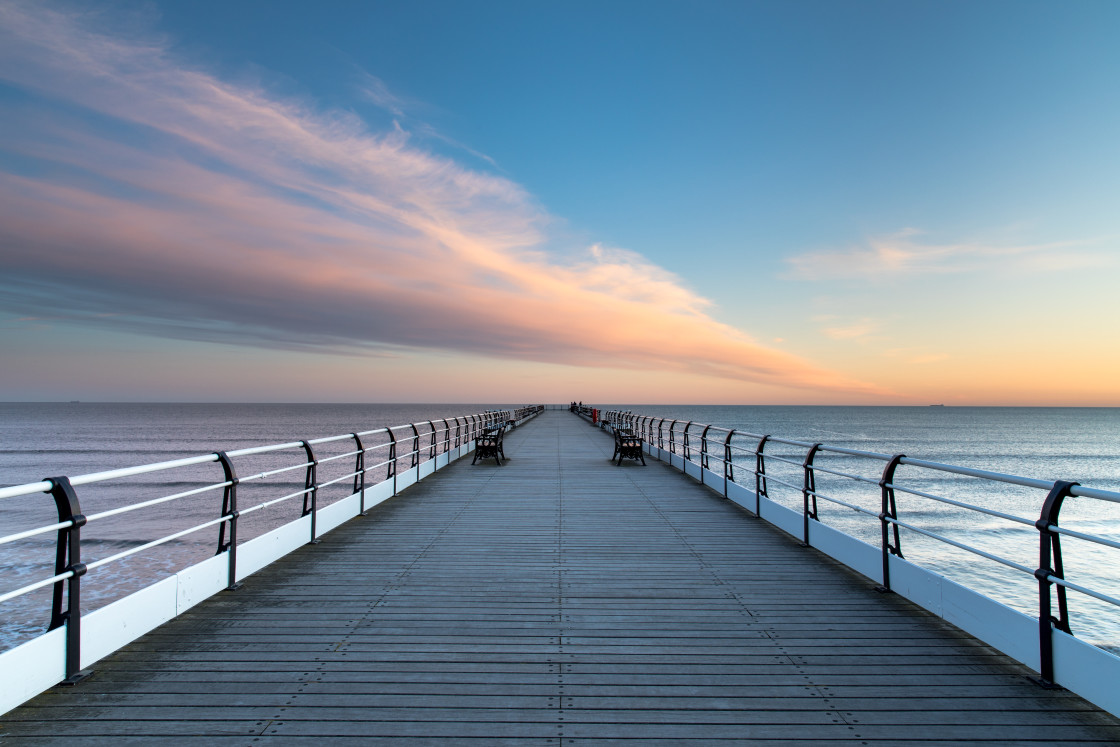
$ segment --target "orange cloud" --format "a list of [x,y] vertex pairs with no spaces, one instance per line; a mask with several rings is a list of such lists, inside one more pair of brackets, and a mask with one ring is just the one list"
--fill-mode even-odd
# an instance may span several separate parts
[[[95,323],[167,336],[270,347],[370,353],[399,347],[455,350],[526,360],[600,367],[677,370],[754,383],[872,394],[884,392],[764,345],[707,314],[710,303],[636,253],[595,246],[566,257],[545,251],[549,219],[518,184],[416,148],[404,129],[372,134],[356,117],[270,96],[262,89],[236,85],[179,64],[159,41],[120,39],[93,29],[93,21],[34,4],[10,3],[0,9],[0,76],[34,100],[11,119],[9,148],[36,167],[0,173],[0,254],[5,270],[3,304],[20,313],[71,313]],[[400,104],[382,85],[375,96],[395,108]]]

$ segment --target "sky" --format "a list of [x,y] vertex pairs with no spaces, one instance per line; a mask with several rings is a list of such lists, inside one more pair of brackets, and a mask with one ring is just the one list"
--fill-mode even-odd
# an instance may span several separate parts
[[0,0],[0,401],[548,402],[630,403],[1120,406],[1120,2],[751,0],[687,2],[373,2],[249,0],[75,2]]

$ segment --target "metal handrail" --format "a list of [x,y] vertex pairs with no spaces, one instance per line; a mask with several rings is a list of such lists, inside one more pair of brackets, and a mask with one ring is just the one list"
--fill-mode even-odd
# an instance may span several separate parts
[[[87,572],[204,529],[220,525],[219,550],[230,554],[230,585],[234,583],[237,544],[235,527],[239,517],[294,499],[304,497],[303,515],[311,515],[311,542],[316,542],[316,494],[320,489],[353,480],[356,492],[362,492],[364,513],[364,475],[370,471],[388,466],[395,496],[399,461],[406,459],[410,470],[451,450],[451,426],[445,418],[441,429],[433,420],[407,424],[319,438],[257,446],[80,475],[51,478],[37,482],[0,488],[0,499],[47,493],[55,498],[59,521],[0,537],[2,545],[53,532],[58,534],[55,574],[0,595],[1,603],[53,584],[51,629],[67,624],[67,677],[76,677],[78,668],[80,580]],[[228,495],[240,484],[302,469],[308,470],[304,488],[242,508],[223,500],[223,515],[87,564],[81,563],[81,527],[92,522],[221,489]],[[121,506],[87,516],[82,514],[75,487],[212,463],[220,462],[226,470],[226,479],[200,487]],[[456,417],[457,440],[462,445],[472,442],[486,422],[513,426],[544,410],[543,404],[508,410],[493,410],[480,414]],[[300,449],[305,456],[298,463],[237,478],[231,459]],[[319,483],[316,466],[348,458],[355,458],[354,470]],[[323,457],[315,456],[312,446],[350,440],[359,448]],[[370,467],[365,465],[365,454],[388,448],[388,459]],[[369,446],[362,445],[361,436],[386,435],[387,441]],[[406,438],[396,438],[393,431],[408,430],[411,449],[396,449]],[[421,449],[418,442],[422,435],[429,437],[429,443]],[[225,526],[230,526],[230,541],[225,541]],[[467,428],[461,433],[460,418]]]
[[[1064,535],[1104,547],[1120,549],[1120,542],[1058,526],[1063,497],[1076,496],[1120,504],[1120,492],[1087,487],[1065,481],[1049,481],[883,453],[762,435],[705,424],[700,463],[693,461],[687,451],[689,429],[703,425],[690,421],[678,430],[678,420],[670,421],[667,451],[681,459],[680,470],[687,472],[689,463],[699,468],[701,482],[712,458],[725,463],[723,492],[726,497],[728,482],[744,487],[754,493],[756,516],[767,487],[777,485],[802,494],[803,542],[809,544],[809,523],[820,520],[816,510],[817,497],[879,520],[882,527],[880,548],[883,558],[883,586],[890,590],[888,555],[903,556],[898,531],[900,527],[1035,577],[1039,587],[1039,641],[1042,682],[1053,683],[1052,628],[1070,632],[1065,590],[1069,588],[1120,608],[1120,599],[1064,579],[1059,538]],[[1037,570],[899,519],[896,507],[896,491],[1037,529],[1041,559]],[[899,465],[1048,492],[1037,520],[903,486],[894,472]],[[876,512],[816,491],[816,477],[818,473],[878,487],[881,493],[880,511]],[[885,463],[879,480],[814,464],[814,454],[836,454]],[[707,451],[708,432],[727,432],[725,447],[726,461]],[[753,488],[727,472],[736,456],[753,458],[754,467],[738,471],[754,482]],[[783,464],[802,472],[801,485],[767,471],[766,462]],[[804,450],[804,459],[767,452],[764,459],[762,449],[769,442]],[[731,443],[731,436],[760,439],[753,449]],[[649,443],[649,449],[665,450],[661,426],[667,419],[660,418],[657,444]],[[606,411],[602,417],[606,424],[617,423],[618,411]],[[626,414],[652,425],[657,416]],[[1053,591],[1057,594],[1058,616],[1051,615]],[[677,433],[684,435],[685,450],[677,449]]]

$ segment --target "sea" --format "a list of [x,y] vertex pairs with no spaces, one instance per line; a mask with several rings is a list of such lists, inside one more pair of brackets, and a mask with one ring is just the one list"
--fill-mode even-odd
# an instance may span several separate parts
[[[734,429],[733,469],[736,479],[753,488],[754,447],[760,435],[919,459],[1042,480],[1073,480],[1089,487],[1120,492],[1120,408],[757,406],[603,404],[594,406],[675,420]],[[525,404],[207,404],[74,402],[70,403],[0,403],[0,486],[24,484],[59,475],[73,476],[255,446],[300,441],[516,407]],[[963,545],[1032,569],[1038,566],[1038,533],[1033,527],[900,491],[896,495],[899,519],[947,541],[905,529],[900,536],[902,555],[1028,614],[1037,615],[1038,587],[1034,577],[957,546]],[[222,493],[216,490],[92,522],[82,529],[84,563],[109,557],[210,520],[220,513]],[[82,580],[83,612],[96,609],[216,553],[217,527],[209,527],[93,570]],[[858,475],[877,483],[882,461],[821,452],[817,485],[818,520],[878,546],[880,522],[833,500],[879,512],[880,488],[841,475]],[[1036,521],[1046,491],[902,466],[894,482],[926,494]],[[78,487],[83,512],[87,515],[189,490],[222,480],[220,465],[213,463]],[[1061,540],[1066,579],[1107,595],[1120,598],[1120,550],[1068,536]],[[55,537],[52,533],[0,545],[0,595],[53,575]],[[49,587],[0,603],[0,652],[43,632],[50,617]],[[1075,591],[1068,592],[1072,631],[1082,638],[1120,653],[1120,609]],[[766,447],[769,497],[800,512],[803,448],[770,442]],[[1120,542],[1120,504],[1070,497],[1063,508],[1060,524],[1084,533]],[[0,500],[0,537],[56,522],[53,500],[46,493]],[[306,471],[300,467],[242,483],[238,492],[241,509],[302,489]],[[300,516],[301,496],[241,517],[240,543]],[[303,462],[302,448],[235,461],[241,478],[271,472]],[[354,469],[351,457],[324,462],[317,477],[321,483]],[[320,507],[346,496],[353,488],[348,479],[319,492]],[[353,449],[352,440],[341,440],[316,449],[320,461]],[[366,460],[375,482],[386,467],[381,449]],[[700,428],[689,429],[694,458],[698,458]],[[709,447],[712,455],[722,455],[722,432]],[[384,436],[372,436],[364,445],[384,443]],[[420,440],[426,458],[428,438]]]

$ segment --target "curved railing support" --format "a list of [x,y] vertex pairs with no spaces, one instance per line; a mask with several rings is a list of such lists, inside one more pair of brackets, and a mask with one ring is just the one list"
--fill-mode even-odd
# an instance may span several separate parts
[[709,462],[707,434],[712,425],[705,425],[705,426],[701,434],[701,481],[703,485],[703,470],[709,469]]
[[354,482],[353,489],[359,496],[359,515],[366,515],[365,506],[365,448],[358,434],[356,433],[350,433],[355,442],[356,453]]
[[768,497],[766,478],[764,449],[771,436],[768,434],[761,437],[756,447],[755,452],[756,463],[754,472],[755,476],[755,512],[756,516],[760,516],[760,499],[764,496]]
[[1067,481],[1056,481],[1046,498],[1036,525],[1040,539],[1040,554],[1039,567],[1034,573],[1039,585],[1040,684],[1047,687],[1054,687],[1053,644],[1052,632],[1054,628],[1071,634],[1066,599],[1066,588],[1057,584],[1058,617],[1053,616],[1051,589],[1054,584],[1052,579],[1064,579],[1064,575],[1059,534],[1053,530],[1057,528],[1062,503],[1078,483]]
[[736,432],[735,428],[728,431],[724,444],[723,494],[725,498],[728,496],[728,482],[734,482],[733,462],[732,460],[731,443],[732,439]]
[[416,468],[419,464],[419,452],[420,434],[414,422],[409,424],[413,432],[413,436],[411,448],[411,455],[410,468]]
[[451,429],[447,418],[443,418],[442,420],[444,427],[443,450],[443,454],[449,454],[451,447]]
[[[900,541],[899,528],[896,522],[898,518],[895,494],[893,483],[895,472],[905,455],[896,453],[885,466],[879,481],[881,497],[881,509],[878,516],[881,526],[882,580],[881,590],[886,591],[891,590],[889,556],[893,554],[903,558]],[[893,531],[893,545],[890,540]]]
[[319,544],[316,533],[317,509],[317,494],[318,490],[317,475],[317,467],[318,463],[311,445],[307,440],[302,440],[301,445],[305,451],[308,460],[303,497],[303,508],[301,516],[311,515],[310,539],[309,544]]
[[[66,625],[66,657],[64,685],[73,685],[88,677],[90,672],[80,670],[81,636],[81,622],[80,603],[81,577],[86,573],[86,566],[80,562],[80,529],[86,522],[86,518],[82,513],[79,500],[68,478],[62,476],[45,479],[51,484],[51,494],[55,502],[59,523],[68,523],[68,526],[59,529],[57,535],[55,575],[71,574],[68,579],[56,581],[53,586],[52,613],[48,631]],[[63,604],[64,583],[66,602],[65,610]]]
[[[216,554],[229,552],[228,567],[228,580],[227,589],[233,590],[241,586],[237,582],[236,570],[237,552],[237,527],[239,515],[237,500],[237,488],[239,481],[234,465],[228,455],[224,452],[214,452],[223,469],[226,485],[223,491],[222,508],[222,517],[229,517],[227,522],[219,523],[219,536]],[[229,531],[229,540],[225,539],[227,524]]]
[[815,473],[813,463],[816,455],[823,444],[817,442],[811,446],[803,462],[803,482],[802,486],[803,502],[803,546],[810,547],[809,526],[810,520],[818,520]]
[[392,492],[393,497],[398,494],[397,485],[397,441],[391,428],[387,428],[386,432],[389,439],[389,449],[387,459],[387,468],[386,479],[393,479]]

